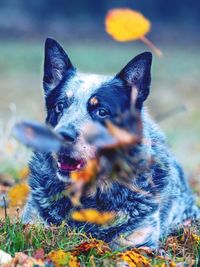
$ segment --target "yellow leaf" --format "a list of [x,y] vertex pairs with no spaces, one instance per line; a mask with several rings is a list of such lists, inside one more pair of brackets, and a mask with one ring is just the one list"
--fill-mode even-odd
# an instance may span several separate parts
[[59,251],[52,251],[48,254],[48,258],[52,261],[55,266],[56,267],[61,267],[65,266],[74,267],[79,267],[80,265],[78,261],[78,258],[71,253],[70,252],[66,252],[62,250],[57,250]]
[[20,206],[24,205],[25,202],[28,196],[29,190],[29,185],[28,187],[27,183],[22,183],[18,184],[13,187],[8,191],[8,195],[9,199],[10,200],[9,205],[13,207],[14,206]]
[[150,261],[149,259],[133,249],[134,250],[127,251],[123,253],[118,254],[120,260],[124,261],[129,264],[128,265],[128,266],[133,267],[149,267],[151,266]]
[[140,39],[142,37],[150,31],[151,24],[149,20],[146,18],[140,13],[136,11],[126,8],[117,9],[113,9],[109,11],[106,17],[105,23],[106,27],[106,32],[112,36],[115,40],[123,42],[128,41]]
[[72,213],[72,219],[78,221],[86,221],[90,223],[99,224],[104,224],[109,222],[113,220],[115,216],[114,212],[100,212],[94,209],[86,209],[84,210],[76,211]]
[[194,233],[192,233],[192,237],[195,242],[200,244],[200,236]]

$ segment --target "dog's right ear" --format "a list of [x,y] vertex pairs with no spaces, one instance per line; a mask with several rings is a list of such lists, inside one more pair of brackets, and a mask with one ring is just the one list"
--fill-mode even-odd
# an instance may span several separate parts
[[53,39],[49,38],[47,38],[45,44],[45,53],[44,66],[44,70],[43,85],[45,93],[46,94],[56,87],[63,79],[66,74],[70,71],[71,71],[75,70],[69,58],[62,47],[61,48],[60,44]]
[[118,73],[116,77],[126,82],[128,85],[137,89],[137,96],[135,105],[137,109],[141,109],[143,102],[147,99],[150,90],[151,74],[152,54],[149,52],[145,52],[141,54],[140,54],[135,57]]

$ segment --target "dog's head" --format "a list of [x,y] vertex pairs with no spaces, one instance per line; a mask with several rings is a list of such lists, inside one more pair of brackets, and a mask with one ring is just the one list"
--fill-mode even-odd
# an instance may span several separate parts
[[82,168],[87,160],[94,157],[96,151],[95,146],[87,143],[83,137],[83,133],[86,126],[91,122],[96,122],[103,127],[105,120],[115,121],[125,112],[133,107],[139,114],[149,93],[150,82],[151,78],[150,73],[152,57],[151,52],[146,52],[139,55],[132,59],[119,73],[112,77],[89,74],[83,74],[78,72],[61,46],[55,40],[47,38],[45,45],[44,77],[43,82],[47,114],[46,122],[54,127],[55,131],[62,135],[68,145],[56,155],[55,159],[57,162],[59,176],[62,180],[70,172]]

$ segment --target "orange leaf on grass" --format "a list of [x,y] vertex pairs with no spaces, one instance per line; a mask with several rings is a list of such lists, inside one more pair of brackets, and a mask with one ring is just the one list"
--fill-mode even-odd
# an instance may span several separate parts
[[40,248],[36,250],[34,255],[33,258],[37,260],[44,260],[45,256],[45,252],[43,248]]
[[104,255],[106,253],[111,252],[111,250],[108,244],[101,240],[92,239],[88,242],[84,242],[77,246],[73,249],[73,253],[74,255],[78,255],[82,254],[87,253],[91,250],[95,250],[98,255]]
[[150,21],[146,18],[139,12],[126,8],[121,8],[117,9],[113,9],[109,11],[106,17],[105,23],[106,27],[106,32],[112,36],[115,40],[123,42],[134,40],[136,40],[142,37],[148,33],[150,31],[151,25]]
[[134,251],[134,249],[132,250],[117,254],[117,257],[118,255],[120,261],[124,261],[125,262],[131,267],[149,267],[151,266],[150,262],[151,262],[148,258],[144,256],[137,251]]
[[11,188],[8,192],[8,196],[10,203],[9,201],[9,206],[15,207],[16,206],[23,206],[28,196],[29,192],[29,187],[27,183],[20,183]]
[[78,221],[82,222],[87,222],[97,224],[104,224],[108,223],[113,220],[115,216],[114,212],[100,212],[94,209],[83,209],[85,210],[76,211],[72,213],[72,219]]
[[38,260],[34,258],[29,256],[26,254],[22,252],[17,252],[16,254],[15,252],[15,257],[8,263],[2,266],[7,267],[19,266],[30,267],[37,266],[44,267],[45,265],[45,264],[42,260]]
[[73,267],[80,267],[80,265],[77,257],[72,254],[73,253],[62,251],[64,250],[59,250],[57,251],[52,251],[48,254],[47,258],[51,260],[53,263],[55,267],[62,267],[66,266]]

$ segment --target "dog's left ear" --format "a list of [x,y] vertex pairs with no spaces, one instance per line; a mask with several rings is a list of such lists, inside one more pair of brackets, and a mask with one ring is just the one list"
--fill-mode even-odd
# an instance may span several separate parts
[[141,54],[140,54],[131,60],[115,77],[119,78],[124,81],[130,86],[137,89],[137,95],[136,102],[135,104],[136,108],[141,109],[143,102],[145,101],[149,94],[151,78],[151,72],[152,54],[149,52],[145,52]]
[[74,70],[74,68],[69,58],[62,47],[61,48],[60,44],[53,39],[51,38],[47,38],[45,44],[45,51],[44,68],[44,72],[43,83],[45,94],[48,94],[48,92],[56,87],[63,79],[66,75],[66,74]]

